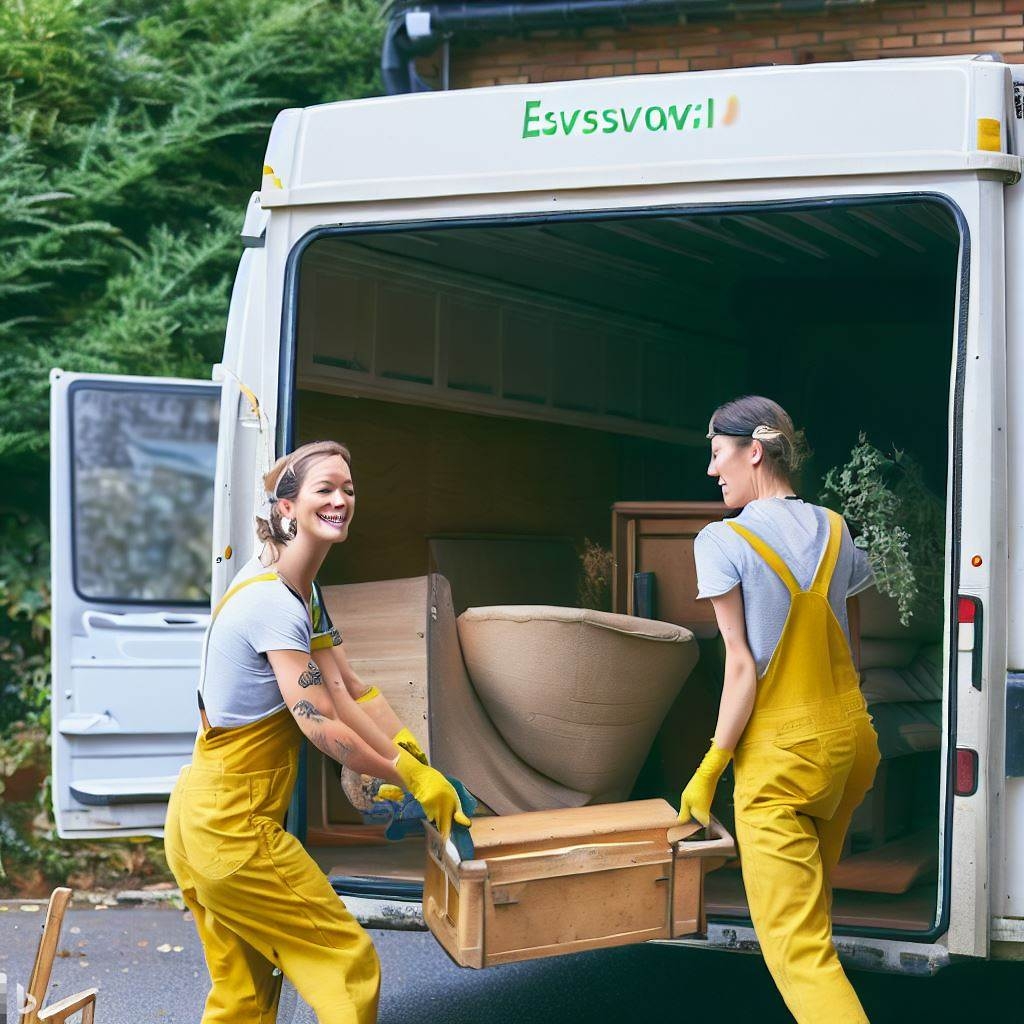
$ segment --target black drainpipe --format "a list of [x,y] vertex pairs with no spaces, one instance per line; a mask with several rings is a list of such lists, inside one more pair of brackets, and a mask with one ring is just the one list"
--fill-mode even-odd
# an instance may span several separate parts
[[441,42],[446,43],[458,32],[507,34],[552,27],[581,28],[595,25],[665,20],[688,14],[710,14],[727,16],[737,13],[813,13],[835,8],[872,5],[876,0],[535,0],[531,2],[420,3],[400,2],[392,4],[382,50],[381,68],[385,93],[390,95],[431,90],[415,71],[415,59],[434,50]]

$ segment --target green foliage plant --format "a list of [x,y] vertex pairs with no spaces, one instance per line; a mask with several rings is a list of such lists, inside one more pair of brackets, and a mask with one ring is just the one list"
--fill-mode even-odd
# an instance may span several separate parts
[[[209,378],[211,364],[220,358],[231,280],[241,252],[238,233],[249,194],[261,186],[263,155],[273,117],[281,109],[373,95],[378,89],[378,63],[383,26],[380,0],[1,0],[0,5],[0,469],[7,484],[0,542],[0,770],[5,777],[30,764],[48,765],[49,710],[48,475],[49,370]],[[50,842],[43,804],[16,808],[0,795],[0,856],[59,875],[66,867],[64,845]]]
[[919,466],[906,452],[895,450],[888,455],[874,446],[862,432],[846,464],[830,469],[825,475],[821,502],[841,512],[855,533],[855,545],[866,551],[879,591],[896,599],[900,623],[906,627],[915,612],[933,618],[942,607],[945,513],[944,502],[928,489]]
[[614,565],[614,558],[612,552],[596,542],[585,537],[580,555],[581,571],[577,588],[580,607],[595,610],[607,610],[610,605],[610,594]]

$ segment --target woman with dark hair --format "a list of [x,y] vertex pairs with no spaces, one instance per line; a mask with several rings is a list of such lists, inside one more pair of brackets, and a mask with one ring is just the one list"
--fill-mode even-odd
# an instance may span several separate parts
[[877,738],[862,695],[854,655],[858,631],[855,595],[873,582],[864,552],[855,547],[841,515],[799,499],[791,482],[803,456],[804,443],[786,412],[770,399],[750,395],[725,404],[712,415],[707,435],[712,444],[708,474],[717,479],[725,503],[740,514],[702,529],[694,544],[700,598],[711,599],[725,646],[724,685],[713,744],[682,794],[679,818],[708,824],[715,787],[729,761],[734,760],[736,831],[751,918],[769,970],[794,1017],[801,1024],[860,1024],[868,1019],[839,962],[832,939],[830,874],[838,861],[854,810],[870,789],[879,760]]
[[316,636],[336,639],[313,605],[313,581],[332,545],[346,540],[356,504],[348,449],[334,442],[315,442],[279,460],[265,477],[267,503],[256,525],[264,550],[242,567],[213,613],[204,646],[199,687],[200,728],[191,765],[183,768],[170,801],[165,833],[167,859],[197,924],[212,982],[203,1017],[204,1024],[275,1021],[282,974],[287,976],[323,1024],[368,1024],[375,1020],[379,986],[379,964],[370,939],[340,901],[322,871],[283,823],[295,780],[302,736],[342,765],[409,790],[445,836],[455,821],[467,825],[455,788],[426,762],[411,736],[390,736],[377,722],[396,724],[382,714],[369,715],[353,696],[368,695],[343,658],[332,659],[326,674],[311,654]]

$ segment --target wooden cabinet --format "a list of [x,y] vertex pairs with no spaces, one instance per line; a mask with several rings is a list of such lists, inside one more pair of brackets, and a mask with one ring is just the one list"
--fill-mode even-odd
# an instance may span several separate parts
[[708,523],[722,519],[727,507],[719,502],[621,502],[613,505],[612,529],[614,564],[613,593],[613,611],[634,615],[634,573],[653,572],[656,581],[654,618],[688,627],[699,639],[713,636],[717,630],[713,608],[709,601],[698,601],[693,546],[696,535]]
[[437,939],[458,965],[478,968],[605,947],[691,935],[703,930],[703,886],[705,874],[736,854],[733,839],[713,820],[711,839],[689,840],[699,828],[695,823],[680,826],[675,811],[665,800],[648,800],[475,819],[472,832],[476,848],[473,860],[461,861],[452,843],[443,843],[437,831],[427,825],[427,860],[423,899],[424,919]]

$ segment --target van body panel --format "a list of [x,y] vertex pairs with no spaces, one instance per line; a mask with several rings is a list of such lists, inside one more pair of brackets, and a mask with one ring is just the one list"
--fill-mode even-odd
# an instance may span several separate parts
[[[385,97],[322,105],[281,114],[266,161],[277,167],[287,136],[296,139],[288,173],[262,191],[263,206],[273,207],[563,189],[688,182],[950,170],[991,171],[1013,177],[1020,175],[1020,159],[1007,153],[1009,77],[1005,66],[985,59],[955,58],[940,60],[860,62],[614,78]],[[1000,153],[984,152],[979,148],[978,117],[999,121]],[[338,161],[338,139],[345,139],[345,161]]]
[[263,344],[267,262],[264,248],[247,248],[243,251],[232,290],[222,362],[214,370],[223,387],[214,507],[212,566],[212,600],[219,600],[242,564],[252,555],[254,544],[254,501],[264,474],[276,457],[272,423],[276,400],[275,388],[267,400],[268,376],[276,372],[276,353],[271,353],[273,366],[266,366],[267,345]]
[[[147,557],[167,544],[205,547],[209,537],[219,388],[212,382],[54,372],[51,377],[52,778],[54,811],[59,835],[70,838],[161,834],[170,790],[180,768],[190,757],[197,725],[195,693],[203,634],[209,618],[209,573],[205,553],[193,552],[186,564],[172,556],[151,565]],[[183,503],[197,514],[181,514]]]
[[[1007,417],[1007,488],[1008,516],[1007,655],[1006,672],[1015,678],[1015,694],[1008,689],[1003,705],[1004,721],[1002,731],[993,735],[1003,758],[1011,740],[1018,745],[1024,733],[1024,722],[1020,714],[1019,689],[1020,673],[1024,666],[1024,473],[1012,471],[1020,465],[1024,431],[1024,347],[1021,326],[1024,322],[1024,249],[1019,241],[1024,235],[1024,199],[1019,188],[1006,189],[1004,203],[1005,269]],[[1024,918],[1024,856],[1021,839],[1024,834],[1024,781],[1019,764],[1003,768],[1001,815],[1002,830],[998,843],[993,843],[993,861],[997,866],[993,882],[993,913],[998,918]],[[1024,936],[1018,929],[1014,934]]]
[[961,396],[954,385],[954,417],[962,416],[962,432],[957,438],[955,421],[950,442],[952,452],[962,445],[963,458],[955,459],[946,505],[960,521],[959,551],[951,536],[946,561],[954,567],[953,582],[960,593],[977,598],[991,613],[984,616],[980,686],[972,685],[971,653],[958,651],[947,634],[947,643],[954,652],[953,688],[947,691],[955,702],[955,745],[978,752],[978,781],[973,793],[953,797],[953,819],[949,947],[952,954],[987,956],[990,910],[990,834],[999,821],[998,802],[1002,786],[1002,745],[989,743],[994,729],[1001,725],[1005,683],[1006,533],[1006,363],[1003,248],[1003,189],[995,182],[979,181],[962,208],[971,223],[966,345]]

